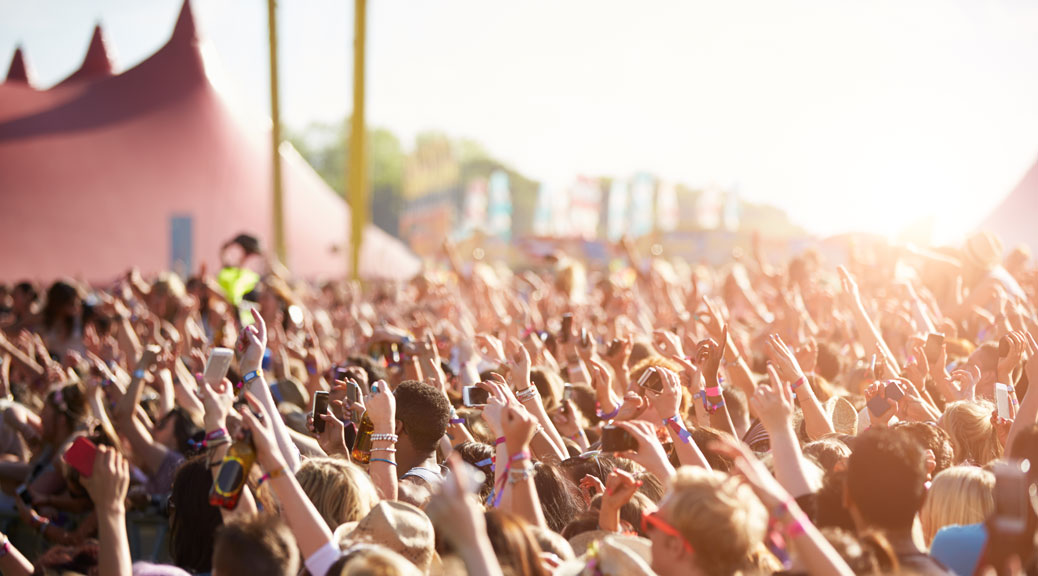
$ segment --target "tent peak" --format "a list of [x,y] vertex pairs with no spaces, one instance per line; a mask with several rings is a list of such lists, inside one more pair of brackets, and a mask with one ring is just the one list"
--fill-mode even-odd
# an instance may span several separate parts
[[16,49],[12,58],[7,74],[5,83],[20,83],[32,86],[30,78],[30,72],[25,60],[24,54],[20,44]]
[[184,0],[182,7],[175,25],[170,44],[179,43],[197,43],[198,37],[194,16],[190,4],[190,0]]
[[114,71],[100,22],[94,28],[93,34],[87,52],[79,69],[67,78],[62,83],[79,80],[112,76]]

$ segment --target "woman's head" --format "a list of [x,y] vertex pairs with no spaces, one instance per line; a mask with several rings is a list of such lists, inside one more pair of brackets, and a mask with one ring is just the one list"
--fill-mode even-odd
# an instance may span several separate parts
[[956,464],[967,463],[982,466],[1002,456],[1002,448],[991,420],[993,407],[990,403],[984,402],[959,401],[948,405],[938,423],[950,436]]
[[170,555],[175,565],[194,573],[210,572],[215,540],[216,531],[223,524],[219,508],[209,505],[209,495],[212,485],[212,476],[206,456],[198,456],[184,462],[178,469],[174,477],[169,498],[169,512],[170,528],[169,545]]
[[85,420],[87,409],[86,396],[79,384],[72,383],[60,388],[55,389],[47,395],[41,414],[42,437],[45,441],[56,444],[65,440]]
[[74,326],[75,317],[81,312],[81,300],[78,290],[73,285],[63,281],[56,281],[48,288],[46,303],[43,310],[43,323],[48,330],[57,329],[71,332]]
[[534,537],[523,521],[519,518],[510,513],[494,509],[486,513],[487,533],[491,542],[494,552],[506,574],[512,574],[516,576],[547,576],[540,559],[541,550]]
[[347,522],[357,521],[366,516],[380,500],[368,475],[355,465],[347,461],[330,458],[313,458],[305,461],[296,474],[298,482],[331,530]]
[[15,313],[23,314],[30,312],[38,297],[37,292],[32,283],[27,282],[21,282],[14,286],[12,293],[12,308]]
[[201,440],[200,436],[204,435],[202,430],[197,426],[186,411],[178,407],[172,410],[162,417],[156,425],[153,437],[155,441],[181,454],[191,454],[194,450],[192,443]]
[[478,496],[481,502],[485,502],[493,489],[494,481],[494,448],[487,444],[476,442],[465,442],[454,447],[454,452],[458,453],[465,462],[477,468],[484,473],[484,481],[479,490]]
[[534,480],[542,510],[549,528],[557,532],[561,530],[571,518],[583,510],[583,505],[577,485],[569,480],[561,468],[553,463],[537,462],[535,466],[535,473]]
[[993,474],[983,469],[971,466],[953,466],[938,474],[933,480],[920,514],[925,542],[929,546],[938,530],[946,526],[975,524],[983,522],[993,510],[995,479]]
[[653,569],[673,573],[675,567],[694,565],[707,575],[732,574],[746,567],[749,553],[764,539],[769,514],[749,487],[734,478],[721,473],[700,468],[682,467],[677,472],[657,511],[647,521],[647,535],[652,543]]

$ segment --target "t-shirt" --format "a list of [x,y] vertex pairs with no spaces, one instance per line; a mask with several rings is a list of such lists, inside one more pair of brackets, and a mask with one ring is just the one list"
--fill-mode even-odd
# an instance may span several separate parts
[[987,541],[987,533],[984,524],[964,525],[946,526],[938,531],[931,544],[930,551],[931,556],[937,559],[959,576],[973,576]]

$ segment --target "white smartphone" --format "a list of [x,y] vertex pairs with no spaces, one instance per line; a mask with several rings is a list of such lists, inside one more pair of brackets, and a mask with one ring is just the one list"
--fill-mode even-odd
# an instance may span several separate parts
[[1013,419],[1010,410],[1010,403],[1007,385],[1000,383],[996,383],[995,389],[996,405],[999,418],[1007,419]]
[[219,384],[224,378],[229,370],[234,353],[230,348],[216,347],[211,352],[207,361],[204,376],[205,381],[211,385]]
[[489,399],[489,392],[476,386],[467,386],[463,388],[463,404],[469,407],[485,405]]

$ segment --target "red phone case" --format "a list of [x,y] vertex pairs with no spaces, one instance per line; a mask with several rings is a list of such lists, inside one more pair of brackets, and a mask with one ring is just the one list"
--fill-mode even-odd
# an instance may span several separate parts
[[78,437],[66,451],[63,456],[64,461],[77,471],[83,477],[90,477],[92,474],[97,448],[95,444],[85,437]]

